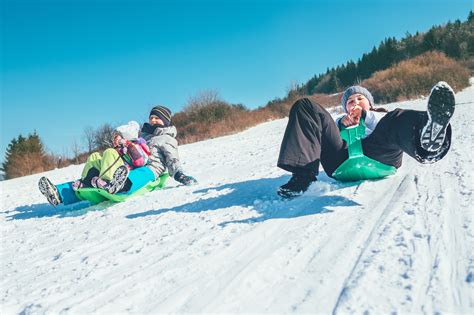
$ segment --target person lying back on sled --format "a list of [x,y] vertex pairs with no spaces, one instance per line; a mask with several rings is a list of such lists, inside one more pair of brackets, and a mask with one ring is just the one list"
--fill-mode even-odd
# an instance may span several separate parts
[[433,163],[441,159],[448,153],[451,143],[451,127],[449,122],[454,112],[455,104],[454,90],[446,83],[441,81],[432,88],[426,111],[407,110],[398,108],[389,112],[382,112],[374,107],[374,99],[368,90],[360,86],[352,86],[344,91],[341,101],[342,107],[346,114],[335,122],[327,111],[320,105],[305,98],[298,100],[291,108],[288,122],[282,142],[277,166],[292,173],[290,180],[279,188],[278,194],[284,198],[292,198],[305,192],[312,182],[316,181],[320,163],[328,176],[333,178],[333,173],[342,163],[348,159],[348,145],[340,136],[340,129],[356,125],[363,119],[366,127],[365,135],[361,141],[364,155],[379,162],[397,168],[401,167],[403,152],[421,163]]
[[[84,166],[80,179],[73,182],[66,186],[75,191],[81,188],[86,188],[93,187],[103,189],[112,194],[129,190],[131,184],[127,179],[130,170],[147,165],[150,151],[144,139],[138,136],[140,125],[135,121],[130,121],[128,124],[117,127],[112,134],[112,143],[113,147],[107,149],[101,154],[97,152],[92,153],[88,158]],[[49,203],[55,206],[63,202],[60,194],[65,194],[64,188],[61,190],[57,190],[59,185],[55,186],[47,177],[41,177],[39,183],[39,188],[41,192],[47,199]],[[76,200],[72,200],[69,204]],[[67,183],[63,183],[62,186]]]
[[150,112],[149,117],[149,121],[142,126],[141,133],[142,137],[146,140],[151,152],[148,166],[154,173],[157,178],[167,170],[171,176],[177,181],[185,185],[192,185],[197,183],[196,179],[190,176],[184,174],[181,164],[178,152],[178,143],[176,139],[177,131],[176,127],[172,123],[171,118],[172,114],[169,108],[162,106],[154,106]]
[[[112,144],[113,148],[106,149],[102,155],[97,152],[90,155],[86,163],[82,173],[81,179],[77,180],[73,185],[74,190],[87,187],[94,187],[103,189],[112,194],[123,190],[124,185],[120,185],[122,181],[112,181],[114,172],[121,166],[125,166],[127,170],[130,170],[139,167],[145,166],[147,164],[150,151],[144,138],[138,137],[139,125],[136,121],[131,121],[126,125],[120,126],[115,129],[112,134]],[[128,174],[127,171],[122,172],[125,178]]]

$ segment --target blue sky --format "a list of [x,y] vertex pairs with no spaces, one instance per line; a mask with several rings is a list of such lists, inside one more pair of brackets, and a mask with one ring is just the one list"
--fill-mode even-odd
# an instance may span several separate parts
[[145,121],[152,106],[156,104],[166,105],[175,112],[181,110],[189,98],[204,90],[216,90],[224,100],[256,108],[277,97],[282,97],[293,82],[304,83],[314,75],[352,59],[356,60],[387,37],[401,38],[408,32],[427,31],[430,27],[458,19],[465,21],[469,12],[473,7],[471,0],[370,0],[348,1],[341,0],[307,1],[290,0],[186,1],[105,0],[99,1],[61,0],[0,0],[1,4],[1,136],[0,159],[3,159],[6,146],[15,137],[37,131],[48,150],[57,154],[70,154],[73,140],[83,145],[84,128],[88,126],[97,127],[105,123],[116,125],[132,120]]

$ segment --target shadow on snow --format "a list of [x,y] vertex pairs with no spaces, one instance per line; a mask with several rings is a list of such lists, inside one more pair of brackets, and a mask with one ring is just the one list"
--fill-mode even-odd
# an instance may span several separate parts
[[[210,187],[192,192],[201,196],[199,200],[180,205],[175,207],[156,210],[151,210],[126,216],[131,219],[152,215],[159,215],[170,211],[177,212],[200,212],[216,210],[232,207],[250,208],[257,212],[256,216],[241,220],[237,220],[220,223],[221,227],[233,223],[251,223],[264,221],[270,219],[283,219],[332,212],[328,207],[341,206],[354,206],[358,204],[350,199],[340,196],[329,194],[332,192],[350,186],[357,185],[361,182],[345,183],[338,182],[328,177],[323,171],[318,177],[318,182],[314,183],[304,195],[291,200],[285,200],[276,195],[276,189],[289,180],[288,174],[277,178],[266,178],[221,185],[216,187]],[[7,220],[21,220],[48,217],[59,217],[59,218],[80,216],[92,211],[100,211],[112,206],[114,202],[105,202],[95,205],[85,201],[72,205],[60,205],[55,208],[48,203],[36,204],[28,206],[20,206],[9,212],[15,212],[14,214],[7,216]],[[166,193],[165,189],[162,193]]]
[[52,217],[57,217],[61,218],[68,217],[74,217],[83,215],[91,211],[99,211],[104,209],[112,205],[112,202],[104,202],[100,204],[95,205],[85,201],[72,205],[64,206],[66,205],[60,205],[55,208],[48,203],[36,204],[28,206],[23,206],[15,208],[12,212],[18,212],[7,217],[6,216],[7,220],[23,220],[35,218]]
[[170,211],[177,212],[187,212],[191,213],[218,210],[223,208],[238,207],[250,208],[258,212],[257,216],[242,220],[237,220],[220,223],[221,227],[231,223],[251,223],[264,221],[270,219],[276,219],[293,218],[303,216],[332,212],[328,207],[341,206],[351,206],[360,205],[350,199],[344,197],[327,194],[345,187],[357,185],[360,182],[350,183],[341,183],[331,179],[323,173],[318,178],[318,182],[314,183],[305,194],[297,198],[290,200],[285,200],[276,195],[276,189],[290,179],[287,175],[276,178],[266,178],[222,185],[222,186],[206,188],[195,191],[194,194],[201,194],[201,199],[175,207],[156,210],[151,210],[126,216],[127,218],[132,219],[153,215],[159,215]]

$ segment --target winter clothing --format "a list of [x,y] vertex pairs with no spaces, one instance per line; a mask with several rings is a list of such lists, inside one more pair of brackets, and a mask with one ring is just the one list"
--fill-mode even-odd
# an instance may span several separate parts
[[[297,101],[290,111],[289,121],[282,141],[278,163],[278,167],[297,174],[304,173],[317,174],[320,163],[328,176],[332,176],[333,172],[348,158],[347,143],[341,139],[338,127],[328,112],[320,105],[305,98]],[[451,141],[451,128],[448,124],[446,135],[441,148],[436,152],[429,152],[421,148],[419,138],[421,130],[428,120],[427,113],[421,111],[397,109],[388,113],[376,123],[372,133],[362,140],[362,147],[365,155],[382,163],[399,168],[402,162],[403,151],[421,163],[433,163],[446,155],[449,149]],[[367,112],[362,118],[371,116],[371,112]]]
[[196,179],[195,179],[191,176],[186,175],[180,171],[179,171],[174,175],[174,179],[184,185],[188,186],[193,185],[197,183]]
[[[145,140],[138,137],[139,125],[136,121],[130,121],[128,124],[117,127],[114,131],[113,135],[114,139],[118,133],[122,138],[116,148],[110,148],[105,150],[102,155],[97,152],[91,154],[87,160],[81,175],[81,179],[82,185],[74,184],[73,186],[78,187],[82,186],[91,188],[92,180],[95,176],[101,179],[98,185],[101,188],[113,179],[113,175],[120,166],[126,165],[130,170],[147,164],[150,152]],[[98,183],[97,178],[93,182]]]
[[119,153],[129,167],[131,169],[143,166],[147,164],[150,151],[146,143],[145,139],[138,137],[139,132],[140,128],[139,124],[135,121],[130,121],[128,124],[117,127],[114,131],[114,138],[115,134],[119,134],[123,138],[120,142],[120,145],[115,148]]
[[[60,203],[69,204],[75,203],[80,201],[75,192],[81,188],[94,187],[103,189],[112,194],[124,191],[131,193],[139,189],[157,178],[151,170],[141,167],[147,164],[150,151],[146,143],[145,139],[138,137],[139,127],[138,122],[132,121],[126,125],[120,126],[115,129],[113,135],[113,141],[116,147],[106,149],[102,155],[97,152],[91,154],[88,158],[83,169],[80,180],[73,182],[63,183],[55,186],[46,178],[40,179],[39,186],[40,190],[52,205],[56,205]],[[136,172],[128,171],[130,170],[141,170]],[[115,138],[119,134],[122,138]]]
[[[68,182],[57,185],[54,185],[48,180],[50,184],[47,193],[43,193],[51,204],[56,205],[60,203],[67,205],[72,204],[83,201],[78,198],[72,186],[74,182]],[[150,182],[155,180],[155,176],[149,168],[145,167],[140,167],[129,171],[128,178],[125,184],[127,188],[122,190],[127,192],[125,194],[132,194],[149,183]],[[48,196],[48,192],[52,192]],[[41,185],[42,180],[40,180],[40,185]],[[40,186],[40,190],[42,191]]]
[[127,187],[126,192],[127,190],[127,194],[132,194],[149,183],[156,180],[155,174],[147,167],[140,167],[130,171],[128,178],[127,184],[130,183],[130,185],[126,185]]
[[128,177],[129,171],[128,166],[122,165],[116,169],[111,180],[110,181],[106,181],[101,178],[97,176],[92,178],[91,182],[92,186],[98,188],[106,190],[109,194],[113,194],[119,192],[124,187]]
[[72,183],[74,182],[67,182],[57,185],[55,185],[60,196],[61,203],[65,205],[73,204],[82,201],[82,200],[78,198],[75,192],[72,188]]
[[309,173],[293,174],[288,183],[281,186],[278,191],[278,195],[284,198],[289,199],[300,195],[306,191],[312,183],[317,180],[314,174],[311,174],[311,172],[307,172]]
[[[371,110],[367,112],[363,110],[363,117],[365,125],[365,133],[364,138],[367,138],[375,129],[380,120],[385,116],[387,112],[376,112]],[[347,127],[342,124],[342,120],[343,116],[340,117],[336,119],[336,124],[340,130],[347,128]]]
[[124,139],[121,139],[119,145],[115,148],[119,153],[129,167],[130,170],[136,167],[144,166],[148,161],[148,157],[150,154],[150,150],[147,145],[145,139],[137,137],[140,130],[140,125],[135,121],[129,121],[128,124],[117,127],[114,131],[114,139],[117,134],[121,136]]
[[140,129],[139,123],[135,121],[131,121],[126,124],[127,125],[122,125],[118,127],[114,130],[114,133],[118,133],[120,135],[125,139],[131,141],[135,140],[138,138],[138,134]]
[[53,185],[49,179],[45,177],[41,177],[38,183],[38,187],[40,191],[47,199],[49,203],[55,207],[61,203],[62,199],[58,190],[56,186]]
[[124,165],[124,161],[120,157],[120,155],[118,151],[112,148],[109,148],[104,151],[102,155],[97,152],[92,153],[88,158],[86,162],[83,170],[81,176],[81,180],[88,186],[85,179],[88,178],[88,175],[92,168],[98,171],[98,176],[103,179],[109,181],[111,180],[115,171],[119,166]]
[[445,82],[441,81],[433,87],[429,97],[427,113],[428,115],[428,120],[423,128],[420,136],[421,146],[426,150],[432,152],[438,151],[443,145],[447,127],[450,119],[454,113],[455,107],[455,101],[454,92],[450,86]]
[[172,115],[171,110],[166,107],[162,106],[155,106],[151,111],[149,116],[154,115],[158,117],[162,120],[164,124],[162,127],[167,127],[171,125],[171,117]]
[[281,146],[278,162],[278,167],[293,173],[297,173],[301,174],[310,173],[317,175],[320,161],[329,177],[337,167],[348,158],[347,143],[341,139],[339,130],[331,116],[323,107],[318,104],[313,104],[308,98],[304,98],[297,101],[292,107],[290,111],[288,124],[285,131]]
[[148,162],[149,157],[150,153],[150,149],[146,143],[146,140],[141,137],[133,141],[126,140],[120,147],[116,148],[122,158],[126,163],[130,169],[138,167],[145,166]]
[[371,108],[374,107],[374,99],[371,93],[365,88],[361,86],[351,86],[344,91],[341,101],[341,103],[343,110],[347,113],[346,105],[348,98],[354,94],[361,94],[365,96],[368,100]]
[[172,126],[166,127],[162,127],[145,123],[142,129],[142,137],[146,140],[150,150],[149,162],[146,166],[151,169],[157,178],[167,169],[171,176],[173,176],[178,172],[183,170],[179,159],[178,148],[178,143],[176,139],[177,132],[176,127]]

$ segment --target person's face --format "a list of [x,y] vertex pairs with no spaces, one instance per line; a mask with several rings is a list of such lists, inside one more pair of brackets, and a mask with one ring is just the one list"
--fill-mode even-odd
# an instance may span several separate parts
[[149,117],[149,121],[150,125],[157,125],[164,126],[164,122],[159,117],[155,115],[150,115]]
[[113,145],[114,147],[118,147],[120,143],[121,140],[123,139],[121,135],[116,134],[113,139]]
[[364,95],[360,94],[352,94],[348,99],[346,103],[346,109],[349,114],[355,106],[359,106],[364,110],[368,111],[370,108],[370,103],[369,101]]

